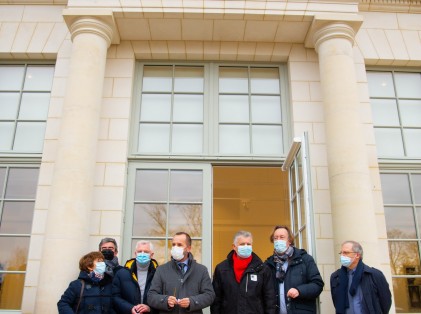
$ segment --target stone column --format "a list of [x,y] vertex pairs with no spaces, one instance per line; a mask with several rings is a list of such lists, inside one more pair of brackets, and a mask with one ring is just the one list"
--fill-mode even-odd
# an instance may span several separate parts
[[49,208],[40,268],[40,273],[36,304],[36,313],[57,313],[57,302],[71,280],[76,279],[75,275],[78,271],[78,261],[82,255],[93,249],[88,247],[90,231],[90,214],[92,206],[96,151],[100,118],[100,110],[102,95],[107,51],[112,41],[113,33],[112,14],[98,15],[98,10],[95,16],[87,14],[84,10],[80,13],[64,10],[64,17],[68,25],[73,43],[62,116],[61,123],[60,135],[57,145],[57,156],[55,161]]
[[364,136],[364,128],[360,118],[361,112],[353,53],[354,37],[362,22],[361,16],[355,15],[324,15],[315,17],[309,34],[307,38],[307,46],[314,45],[319,57],[320,78],[324,109],[326,137],[327,155],[334,236],[335,253],[339,252],[341,243],[346,240],[355,240],[361,243],[369,260],[377,256],[377,246],[378,239],[373,198],[373,190],[369,172],[368,153]]

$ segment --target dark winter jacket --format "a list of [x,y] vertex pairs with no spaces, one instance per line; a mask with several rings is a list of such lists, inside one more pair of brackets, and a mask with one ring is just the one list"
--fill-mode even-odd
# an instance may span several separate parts
[[77,314],[114,314],[115,312],[112,308],[112,279],[109,275],[105,274],[103,279],[97,283],[93,282],[86,271],[81,271],[77,280],[72,281],[57,304],[59,314],[71,314],[76,313],[76,310],[80,295],[82,286],[82,280],[85,284],[81,300]]
[[[296,248],[294,246],[294,253],[288,261],[288,266],[284,283],[285,302],[287,310],[287,313],[295,314],[300,313],[316,313],[317,310],[316,303],[317,298],[323,290],[324,283],[317,266],[312,256],[308,254],[305,250]],[[276,264],[274,261],[274,257],[272,254],[264,263],[271,269],[274,285],[274,289],[276,293],[278,312],[280,306],[279,301],[280,289],[278,280],[276,278]],[[296,298],[287,298],[287,292],[292,288],[299,290],[299,296]]]
[[227,259],[216,266],[213,279],[213,285],[216,295],[215,301],[211,307],[211,314],[276,314],[276,305],[275,294],[273,288],[273,280],[269,269],[256,254],[252,253],[252,260],[244,272],[239,284],[236,280],[233,265],[233,256],[234,250],[228,254]]
[[[159,313],[202,313],[202,309],[211,305],[215,297],[207,267],[196,262],[190,252],[187,272],[183,275],[176,262],[172,259],[157,269],[148,293],[148,298],[149,306],[159,310]],[[175,296],[177,299],[190,298],[190,305],[188,309],[182,308],[176,305],[173,309],[168,307],[168,296]]]
[[[363,314],[384,314],[389,312],[392,302],[390,289],[385,277],[381,271],[363,264],[363,272],[360,284],[363,300],[362,299]],[[335,308],[339,299],[346,297],[341,295],[339,288],[340,278],[339,280],[340,268],[331,275],[330,281],[332,298]],[[341,313],[337,308],[336,313]]]
[[125,267],[119,270],[114,276],[112,292],[113,294],[113,301],[114,309],[120,314],[131,314],[132,307],[138,304],[144,304],[148,305],[147,295],[158,264],[156,260],[152,259],[149,265],[145,288],[144,294],[142,297],[138,281],[136,259],[131,259],[126,262]]

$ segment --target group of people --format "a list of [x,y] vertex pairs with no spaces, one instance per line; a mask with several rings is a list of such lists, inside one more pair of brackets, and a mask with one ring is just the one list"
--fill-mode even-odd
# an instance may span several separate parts
[[[317,313],[316,301],[323,289],[324,283],[313,257],[304,250],[294,247],[294,238],[288,226],[281,225],[274,228],[270,238],[274,248],[273,254],[264,262],[253,251],[253,238],[251,233],[246,231],[238,231],[233,238],[232,249],[225,260],[216,266],[212,281],[206,267],[195,261],[191,252],[192,244],[191,236],[184,232],[177,232],[172,239],[171,260],[160,266],[154,258],[153,244],[149,241],[138,241],[134,251],[134,257],[126,262],[124,267],[119,265],[117,256],[118,250],[116,241],[111,238],[104,238],[99,245],[99,251],[89,253],[82,257],[79,263],[80,273],[78,279],[71,282],[58,303],[59,314],[74,313],[116,313],[120,314],[157,313],[202,313],[202,309],[209,307],[212,314],[278,314]],[[359,242],[347,241],[342,244],[340,259],[342,267],[333,273],[330,279],[332,299],[337,313],[344,314],[388,313],[391,306],[391,295],[388,284],[382,272],[363,263],[363,250]]]

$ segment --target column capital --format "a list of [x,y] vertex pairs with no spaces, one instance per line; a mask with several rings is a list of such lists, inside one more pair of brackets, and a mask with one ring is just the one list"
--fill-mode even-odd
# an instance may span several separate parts
[[349,40],[353,46],[354,43],[355,35],[358,31],[363,21],[363,17],[361,15],[351,14],[319,14],[315,15],[305,40],[305,48],[315,48],[317,50],[319,45],[326,40],[336,38],[344,38]]
[[63,10],[63,17],[71,34],[72,41],[77,34],[86,33],[91,33],[103,37],[107,41],[108,47],[112,44],[119,44],[120,40],[119,34],[113,14],[112,10],[106,10],[74,8],[67,8]]

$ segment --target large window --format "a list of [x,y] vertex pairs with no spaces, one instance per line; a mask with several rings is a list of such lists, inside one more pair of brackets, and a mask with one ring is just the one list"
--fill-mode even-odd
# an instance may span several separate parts
[[54,66],[38,65],[23,65],[0,65],[0,152],[27,153],[41,153],[43,145],[45,130],[54,70]]
[[376,143],[381,173],[381,179],[389,249],[390,260],[396,309],[397,313],[419,313],[421,309],[421,169],[421,74],[416,72],[408,72],[393,70],[374,70],[367,73]]
[[421,74],[395,71],[372,71],[368,72],[368,79],[371,105],[372,109],[377,149],[379,158],[421,158],[421,147],[420,143],[421,135]]
[[139,65],[141,74],[137,84],[136,100],[136,139],[133,151],[135,155],[212,156],[225,157],[237,156],[280,157],[284,154],[286,133],[285,122],[286,116],[284,103],[286,98],[285,89],[281,83],[285,74],[282,66],[235,66],[211,64],[197,65]]
[[39,169],[32,167],[0,166],[0,275],[0,309],[9,309],[18,310],[21,306],[24,281],[32,222]]

